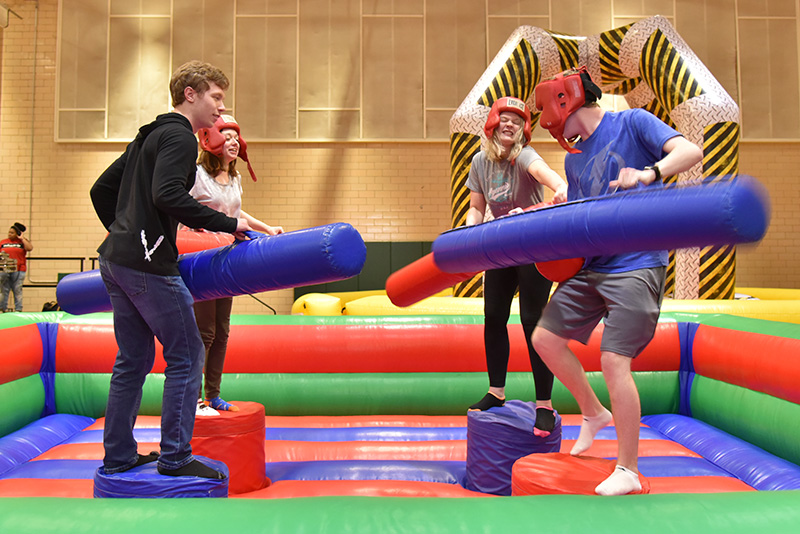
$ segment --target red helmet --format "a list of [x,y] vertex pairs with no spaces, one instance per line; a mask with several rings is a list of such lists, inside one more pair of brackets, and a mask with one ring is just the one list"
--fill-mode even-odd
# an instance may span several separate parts
[[242,137],[239,125],[233,117],[229,115],[221,115],[216,121],[212,128],[203,128],[198,131],[198,136],[201,148],[206,151],[218,156],[222,155],[225,142],[225,138],[221,131],[227,129],[232,129],[236,131],[239,136],[239,157],[247,163],[248,170],[254,182],[257,178],[247,156],[247,145],[245,141]]
[[524,119],[523,134],[525,138],[525,146],[531,141],[531,115],[526,103],[516,97],[502,97],[493,103],[484,127],[484,132],[488,140],[492,138],[493,134],[500,122],[500,114],[503,112],[513,112],[520,116]]
[[598,86],[594,84],[585,66],[575,71],[557,74],[553,79],[544,81],[537,85],[534,91],[536,108],[541,112],[540,123],[542,127],[548,130],[564,149],[571,153],[580,153],[580,151],[570,146],[563,136],[564,126],[567,118],[573,113],[587,103],[594,102],[600,99],[602,92]]

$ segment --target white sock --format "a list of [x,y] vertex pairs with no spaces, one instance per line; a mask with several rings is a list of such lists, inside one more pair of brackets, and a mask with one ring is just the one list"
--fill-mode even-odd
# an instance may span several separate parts
[[595,493],[599,495],[610,496],[614,496],[623,495],[638,491],[642,489],[638,474],[622,466],[617,465],[613,473],[605,480],[595,488]]
[[608,410],[604,408],[602,413],[593,417],[588,417],[584,416],[580,431],[579,436],[570,453],[572,455],[576,456],[581,454],[590,448],[595,436],[599,430],[609,424],[612,419],[612,414]]

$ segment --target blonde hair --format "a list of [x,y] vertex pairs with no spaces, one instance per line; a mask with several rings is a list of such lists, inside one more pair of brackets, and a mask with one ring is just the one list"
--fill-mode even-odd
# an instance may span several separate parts
[[497,162],[507,159],[513,162],[517,158],[526,144],[523,130],[521,127],[516,133],[514,139],[514,143],[505,158],[503,156],[504,146],[499,142],[497,129],[496,128],[491,139],[487,139],[486,148],[486,153],[489,160]]

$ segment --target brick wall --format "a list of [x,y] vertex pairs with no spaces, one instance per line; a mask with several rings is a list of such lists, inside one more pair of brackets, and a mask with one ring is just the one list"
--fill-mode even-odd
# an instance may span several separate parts
[[[244,209],[262,220],[292,230],[338,221],[352,223],[367,241],[409,241],[432,240],[449,226],[449,147],[447,142],[423,143],[330,143],[308,144],[254,143],[247,149],[260,180],[255,184],[245,179]],[[69,144],[53,142],[55,88],[57,0],[40,0],[35,79],[34,74],[34,3],[21,3],[13,8],[24,17],[3,30],[0,103],[0,224],[6,228],[18,220],[29,226],[29,235],[36,248],[32,256],[93,256],[105,233],[90,205],[88,191],[96,176],[124,150],[124,144]],[[759,177],[771,192],[774,219],[766,237],[759,245],[738,248],[737,286],[800,288],[800,270],[795,267],[800,259],[800,188],[796,185],[800,158],[799,143],[743,143],[740,148],[741,171]],[[257,295],[280,313],[289,313],[293,299],[291,289]],[[55,298],[55,289],[28,288],[25,292],[25,310],[38,311],[44,302]],[[550,165],[563,175],[563,150],[549,141],[537,147]],[[234,313],[272,313],[250,297],[237,297]],[[31,273],[35,276],[54,276],[50,273]]]

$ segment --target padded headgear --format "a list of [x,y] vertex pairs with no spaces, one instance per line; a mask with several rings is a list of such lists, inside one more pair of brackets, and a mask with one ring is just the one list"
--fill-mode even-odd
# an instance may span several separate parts
[[601,98],[603,92],[592,80],[585,66],[575,71],[570,71],[558,74],[553,79],[544,81],[537,85],[534,91],[536,108],[541,112],[540,123],[542,127],[548,130],[564,149],[571,153],[580,153],[580,151],[570,146],[563,136],[564,125],[570,115],[586,104],[595,102]]
[[531,141],[531,113],[524,101],[514,97],[502,97],[494,102],[490,110],[484,129],[487,139],[492,139],[493,134],[500,122],[500,114],[503,112],[514,112],[524,119],[523,134],[525,138],[525,146]]
[[247,144],[241,135],[240,127],[234,118],[229,115],[221,115],[216,121],[212,128],[203,128],[198,131],[199,142],[202,149],[215,155],[221,157],[223,152],[225,141],[225,137],[221,132],[226,129],[232,129],[236,131],[238,135],[239,151],[238,157],[245,161],[249,172],[254,182],[258,180],[248,158],[247,151]]

